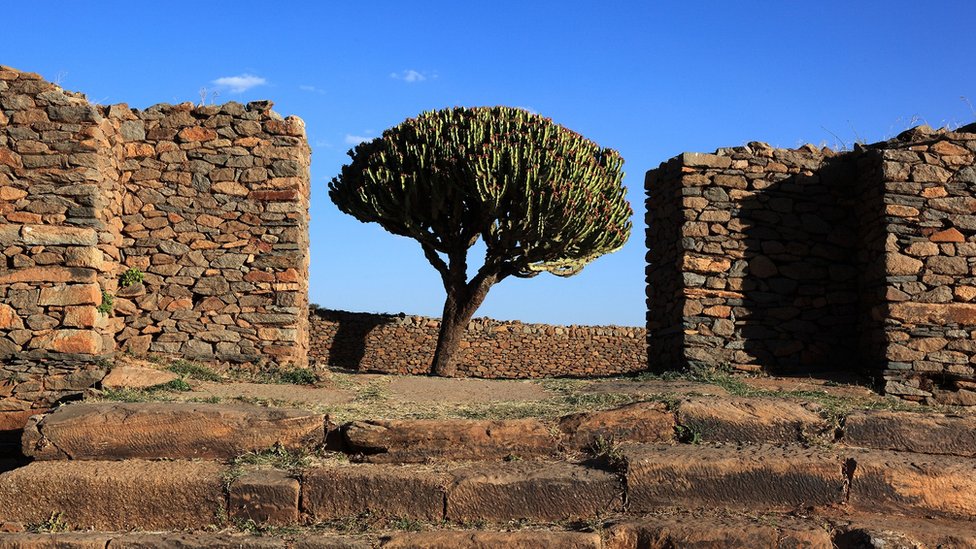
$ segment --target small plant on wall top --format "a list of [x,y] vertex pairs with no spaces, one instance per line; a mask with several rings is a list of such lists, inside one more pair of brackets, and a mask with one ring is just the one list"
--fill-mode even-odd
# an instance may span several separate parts
[[[632,211],[625,197],[621,156],[541,116],[514,107],[456,108],[424,113],[384,132],[381,137],[361,144],[349,153],[352,160],[330,184],[330,198],[341,210],[364,222],[375,222],[393,234],[417,239],[428,261],[439,272],[447,294],[432,371],[441,376],[456,376],[456,352],[467,324],[493,285],[510,276],[529,278],[544,272],[570,277],[595,258],[620,249],[630,236]],[[480,238],[487,247],[485,261],[471,278],[468,274],[468,251]]]
[[120,275],[119,282],[119,287],[127,287],[136,284],[143,283],[144,275],[141,270],[134,268],[130,268]]

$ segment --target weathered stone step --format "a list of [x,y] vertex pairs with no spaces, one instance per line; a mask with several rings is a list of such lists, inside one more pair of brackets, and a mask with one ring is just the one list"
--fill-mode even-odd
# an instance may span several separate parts
[[850,446],[920,453],[976,457],[976,417],[901,411],[858,411],[850,414],[844,419],[840,443]]
[[738,509],[792,510],[845,504],[860,509],[976,518],[976,460],[952,456],[937,456],[878,450],[757,445],[730,446],[664,445],[629,445],[622,449],[626,464],[627,512],[647,512],[669,507],[723,507]]
[[778,549],[800,547],[811,549],[916,548],[976,548],[976,525],[968,521],[954,521],[936,518],[865,514],[846,514],[842,511],[831,511],[822,515],[747,514],[737,515],[719,509],[713,512],[683,511],[637,517],[621,517],[592,523],[596,532],[571,531],[560,525],[539,523],[524,529],[444,529],[433,523],[413,523],[416,531],[376,530],[358,534],[324,531],[320,528],[298,528],[258,535],[226,529],[219,532],[136,532],[0,533],[0,549],[96,548],[183,549],[234,549],[242,547],[263,549],[339,549],[401,548],[428,549],[492,549],[502,547],[520,549],[670,549],[693,547],[699,549]]
[[265,450],[276,445],[291,450],[319,446],[325,441],[325,416],[307,411],[246,405],[154,402],[142,403],[113,403],[82,403],[63,406],[51,413],[31,418],[26,426],[22,441],[24,454],[37,460],[65,459],[86,460],[114,460],[140,458],[203,459],[231,459],[246,452]]
[[59,512],[73,528],[125,529],[144,528],[201,528],[221,525],[221,517],[282,526],[341,520],[364,515],[439,523],[444,520],[460,524],[480,522],[593,520],[608,513],[640,514],[676,508],[736,509],[760,512],[785,512],[842,506],[852,509],[966,518],[976,517],[976,459],[859,449],[756,445],[631,445],[621,448],[622,473],[576,463],[536,461],[424,465],[361,464],[329,461],[291,472],[254,466],[248,469],[204,461],[38,461],[0,475],[0,522],[41,523]]

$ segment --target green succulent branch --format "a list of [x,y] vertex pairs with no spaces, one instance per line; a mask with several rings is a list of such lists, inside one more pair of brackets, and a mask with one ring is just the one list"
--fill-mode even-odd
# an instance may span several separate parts
[[[448,294],[441,334],[470,319],[491,286],[509,276],[532,277],[542,272],[571,277],[596,257],[620,249],[630,236],[632,211],[624,196],[622,159],[616,151],[602,147],[544,117],[508,106],[506,107],[454,108],[424,113],[385,131],[381,137],[361,144],[349,153],[352,160],[330,184],[330,197],[341,210],[364,222],[375,222],[391,233],[418,240],[429,262],[439,271]],[[481,238],[487,247],[485,262],[469,281],[467,275],[467,250]],[[454,352],[439,343],[434,367]]]

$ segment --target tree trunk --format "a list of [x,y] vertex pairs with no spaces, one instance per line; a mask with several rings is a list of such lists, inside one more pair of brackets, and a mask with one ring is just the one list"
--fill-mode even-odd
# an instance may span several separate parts
[[437,345],[432,366],[432,373],[437,376],[448,377],[457,377],[457,351],[462,340],[468,323],[484,300],[490,287],[497,281],[497,276],[489,276],[450,289],[445,303]]

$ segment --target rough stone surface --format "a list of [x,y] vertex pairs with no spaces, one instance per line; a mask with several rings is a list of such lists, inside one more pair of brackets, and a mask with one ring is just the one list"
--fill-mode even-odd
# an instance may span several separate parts
[[106,549],[113,534],[101,533],[67,533],[51,534],[29,533],[0,534],[0,549]]
[[601,535],[594,533],[539,531],[491,532],[483,531],[436,531],[434,532],[406,533],[397,533],[383,538],[381,544],[382,548],[413,549],[493,549],[503,547],[513,549],[541,549],[545,548],[560,549],[602,549]]
[[804,442],[818,437],[828,430],[828,424],[811,404],[803,404],[777,399],[743,398],[710,399],[706,398],[690,398],[680,402],[677,411],[677,423],[704,442],[775,443],[787,443]]
[[27,524],[45,522],[54,513],[63,513],[63,519],[74,528],[93,528],[104,530],[204,528],[216,523],[218,511],[224,506],[225,498],[221,482],[225,467],[211,462],[129,460],[121,462],[80,462],[66,461],[36,462],[0,475],[0,521],[15,521]]
[[344,427],[343,431],[348,451],[352,453],[361,453],[364,460],[376,463],[414,463],[437,460],[453,460],[500,459],[508,457],[531,457],[551,455],[557,450],[557,442],[547,427],[537,419],[488,421],[476,420],[388,420],[356,421]]
[[842,503],[845,496],[845,478],[842,472],[844,461],[840,456],[822,450],[760,445],[741,447],[733,451],[726,447],[687,445],[671,446],[649,445],[631,445],[622,449],[627,462],[628,511],[645,512],[672,506],[688,507],[713,506],[746,509],[788,509]]
[[874,450],[863,450],[849,455],[854,463],[849,502],[858,509],[874,511],[894,511],[912,514],[927,513],[971,518],[976,517],[976,462],[970,459],[946,456],[927,456],[916,454]]
[[256,470],[247,473],[235,480],[229,487],[229,515],[232,520],[253,520],[255,523],[282,526],[299,524],[299,504],[300,482],[289,473],[278,470]]
[[966,457],[976,457],[976,418],[968,416],[955,416],[927,413],[876,411],[860,411],[848,415],[844,422],[842,443],[852,446],[929,454],[942,454]]
[[668,410],[664,403],[652,402],[641,402],[614,409],[574,414],[560,418],[559,428],[563,435],[563,442],[567,447],[575,449],[585,449],[592,446],[601,439],[607,443],[635,442],[642,443],[669,442],[673,440],[675,423],[674,414]]
[[355,516],[369,512],[372,516],[405,518],[438,522],[444,518],[444,502],[446,488],[451,479],[447,474],[428,468],[404,466],[363,464],[359,465],[341,465],[316,467],[308,470],[303,474],[301,499],[302,511],[316,521]]
[[680,547],[691,547],[703,549],[746,548],[762,548],[775,549],[801,547],[808,549],[834,549],[835,545],[829,532],[819,525],[778,517],[770,523],[763,523],[742,518],[715,516],[680,516],[653,517],[616,524],[610,527],[605,536],[604,549],[668,549]]
[[455,478],[447,493],[446,515],[449,520],[460,522],[483,520],[495,522],[523,519],[543,521],[557,521],[585,518],[620,509],[623,503],[623,486],[615,474],[568,463],[512,462],[499,464],[479,465],[454,471]]
[[111,369],[108,374],[101,382],[103,388],[114,389],[128,388],[133,389],[142,389],[167,383],[174,380],[179,379],[179,375],[170,371],[132,366],[118,366]]
[[25,454],[35,459],[113,460],[139,458],[204,459],[230,459],[246,452],[266,450],[276,445],[292,450],[312,447],[324,443],[324,415],[298,410],[242,405],[146,402],[142,403],[83,403],[63,406],[50,414],[33,418],[25,429],[23,448]]

